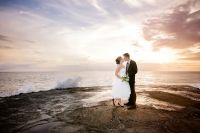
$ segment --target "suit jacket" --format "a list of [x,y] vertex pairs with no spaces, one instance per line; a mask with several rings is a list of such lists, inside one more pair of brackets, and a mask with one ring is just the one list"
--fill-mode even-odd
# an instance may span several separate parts
[[135,61],[131,60],[129,66],[127,73],[128,73],[129,78],[129,82],[130,84],[135,83],[135,74],[136,74],[138,70],[137,65]]

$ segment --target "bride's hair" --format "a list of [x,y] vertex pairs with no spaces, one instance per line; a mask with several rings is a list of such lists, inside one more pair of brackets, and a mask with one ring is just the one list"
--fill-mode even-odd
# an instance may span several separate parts
[[120,64],[120,62],[122,58],[120,55],[119,57],[117,57],[116,61],[115,59],[116,63],[116,64]]

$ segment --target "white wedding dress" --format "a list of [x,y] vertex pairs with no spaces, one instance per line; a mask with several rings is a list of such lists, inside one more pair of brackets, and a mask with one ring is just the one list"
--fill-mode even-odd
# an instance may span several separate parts
[[[116,75],[112,86],[112,97],[115,98],[129,98],[130,94],[130,86],[128,82],[124,81],[121,80],[123,79],[119,79]],[[126,75],[126,71],[125,68],[122,68],[119,72],[118,74],[121,76],[122,76]]]

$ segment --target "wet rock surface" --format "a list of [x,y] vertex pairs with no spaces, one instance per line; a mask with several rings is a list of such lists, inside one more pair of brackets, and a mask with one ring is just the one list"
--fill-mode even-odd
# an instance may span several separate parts
[[[110,99],[106,99],[95,105],[90,106],[91,103],[95,102],[95,98],[99,98],[99,93],[103,98],[102,92],[108,93],[111,87],[98,87],[63,89],[58,89],[47,91],[24,94],[2,98],[0,100],[0,133],[7,133],[17,132],[28,133],[58,133],[81,132],[130,132],[130,133],[134,132],[139,133],[143,132],[168,133],[175,132],[180,133],[187,133],[200,132],[200,91],[196,88],[188,86],[151,86],[143,87],[143,86],[137,89],[137,110],[128,110],[127,107],[114,107]],[[89,98],[91,102],[87,102]]]

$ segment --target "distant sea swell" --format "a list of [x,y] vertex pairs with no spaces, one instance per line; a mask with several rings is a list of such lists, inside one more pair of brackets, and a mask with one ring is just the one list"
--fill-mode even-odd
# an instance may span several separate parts
[[[86,71],[88,72],[70,73],[16,73],[0,73],[0,97],[5,97],[15,95],[17,95],[21,93],[28,93],[33,92],[46,91],[59,88],[59,89],[66,88],[82,87],[103,86],[111,86],[114,74],[113,76],[113,71],[105,71],[107,72],[101,71]],[[139,72],[141,73],[137,74],[136,80],[136,84],[137,86],[144,85],[146,86],[151,85],[189,85],[198,88],[200,88],[200,72],[195,73],[193,72],[166,72],[162,73],[148,72]]]
[[[53,89],[64,89],[71,88],[80,87],[79,84],[81,80],[81,78],[79,77],[75,77],[77,78],[70,78],[63,80],[59,81],[58,80],[56,85],[54,85],[56,86],[45,90],[46,91]],[[16,90],[11,93],[7,94],[6,94],[1,93],[0,96],[0,97],[4,97],[16,95],[23,93],[27,93],[36,92],[43,91],[41,90],[37,90],[31,85],[25,85],[27,86],[23,86],[23,87]],[[200,89],[200,84],[187,84],[194,87]],[[84,86],[87,87],[92,87],[90,86]]]

